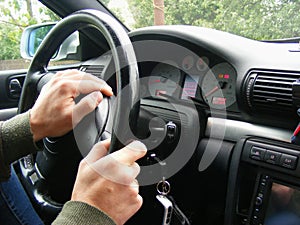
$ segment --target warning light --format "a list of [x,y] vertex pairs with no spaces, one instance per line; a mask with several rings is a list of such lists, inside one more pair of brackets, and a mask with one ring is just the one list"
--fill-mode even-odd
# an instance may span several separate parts
[[229,74],[225,74],[224,77],[224,79],[229,79],[230,77],[230,75]]
[[225,76],[222,74],[220,74],[217,76],[221,79]]

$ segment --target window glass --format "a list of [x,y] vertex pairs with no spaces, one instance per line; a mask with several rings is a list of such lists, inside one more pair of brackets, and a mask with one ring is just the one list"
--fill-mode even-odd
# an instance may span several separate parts
[[191,25],[212,28],[232,33],[256,40],[270,40],[296,37],[300,37],[300,29],[299,25],[300,19],[300,7],[299,0],[207,0],[117,0],[102,0],[101,2],[107,6],[125,25],[131,29],[155,25],[172,25],[176,24]]
[[[24,1],[14,0],[0,0],[0,17],[1,15],[0,24],[0,71],[7,70],[23,69],[27,69],[30,63],[30,60],[21,57],[20,48],[20,42],[22,34],[25,28],[31,25],[43,23],[54,22],[59,21],[60,18],[37,0],[28,0]],[[50,65],[61,64],[65,64],[74,63],[73,59],[72,61],[65,61],[51,62]],[[32,46],[32,49],[36,50],[37,46]]]

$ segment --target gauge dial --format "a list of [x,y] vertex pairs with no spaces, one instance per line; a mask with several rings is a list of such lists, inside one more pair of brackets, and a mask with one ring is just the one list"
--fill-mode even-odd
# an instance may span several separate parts
[[179,87],[179,83],[181,79],[181,73],[179,69],[174,66],[167,64],[160,63],[153,69],[149,78],[149,91],[152,97],[153,96],[159,96],[162,94],[173,96],[176,91]]
[[226,63],[221,63],[216,65],[207,72],[204,77],[202,81],[202,96],[205,101],[211,108],[222,109],[226,108],[230,106],[236,102],[235,88],[236,86],[236,73],[234,69],[230,64]]
[[205,71],[208,67],[209,63],[209,59],[205,56],[201,57],[200,57],[197,62],[196,64],[196,68],[200,71]]

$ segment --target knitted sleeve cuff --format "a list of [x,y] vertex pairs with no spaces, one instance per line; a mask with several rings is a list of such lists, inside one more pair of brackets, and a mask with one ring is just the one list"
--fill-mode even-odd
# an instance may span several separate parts
[[3,122],[0,122],[0,182],[5,181],[9,178],[11,173],[9,164],[6,163],[4,158],[3,149],[2,134],[2,130]]
[[4,159],[8,165],[9,164],[31,153],[41,150],[33,140],[33,136],[30,127],[30,111],[26,112],[18,115],[4,122],[2,128],[2,135],[3,153]]
[[80,224],[91,225],[116,225],[114,221],[107,215],[103,212],[96,208],[83,202],[75,201],[68,201],[64,206],[62,210],[58,216],[52,224],[53,225],[63,225],[61,224],[68,225]]

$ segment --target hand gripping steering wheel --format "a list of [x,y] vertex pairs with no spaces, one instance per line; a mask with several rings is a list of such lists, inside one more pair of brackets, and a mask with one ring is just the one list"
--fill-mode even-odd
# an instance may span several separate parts
[[[132,138],[125,136],[129,133],[132,134],[129,124],[135,124],[139,111],[139,78],[137,62],[133,47],[127,33],[120,23],[110,16],[99,11],[93,10],[82,10],[74,13],[63,19],[54,26],[48,34],[37,51],[32,61],[25,79],[19,105],[19,113],[25,112],[32,107],[41,88],[49,79],[54,73],[47,70],[49,61],[56,51],[66,38],[74,32],[82,30],[86,28],[92,28],[101,33],[108,43],[114,63],[116,78],[117,96],[115,100],[115,108],[113,117],[111,151],[113,151],[121,147],[123,141]],[[44,183],[38,186],[43,188],[40,192],[52,195],[57,195],[51,200],[62,199],[67,195],[61,189],[68,189],[72,190],[72,181],[68,184],[60,184],[67,183],[65,175],[75,179],[78,163],[78,157],[73,158],[75,154],[71,144],[64,144],[65,137],[63,137],[52,147],[52,142],[47,139],[43,141],[44,145],[43,153],[39,153],[35,160],[40,160],[40,162],[34,162],[39,166],[37,170]],[[77,130],[80,136],[85,137],[81,143],[89,148],[95,144],[95,137],[100,137],[99,130],[94,128],[99,126],[95,123],[100,119],[93,119],[86,125],[88,129]],[[101,123],[101,127],[106,127],[106,120]],[[103,107],[107,110],[111,113],[110,107]],[[107,98],[103,102],[110,102]],[[49,153],[49,144],[52,148]],[[92,117],[98,113],[93,112]],[[57,147],[66,149],[54,149]],[[52,202],[44,200],[49,204]],[[73,143],[73,147],[77,144]],[[70,168],[71,172],[66,168]]]

